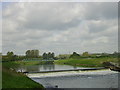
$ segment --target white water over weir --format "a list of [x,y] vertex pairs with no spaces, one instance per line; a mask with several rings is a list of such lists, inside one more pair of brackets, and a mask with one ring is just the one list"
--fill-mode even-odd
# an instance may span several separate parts
[[79,75],[105,75],[110,74],[117,73],[119,72],[112,71],[108,69],[104,70],[100,70],[90,71],[70,71],[60,72],[56,72],[42,73],[28,73],[27,76],[31,78],[40,78],[51,77],[55,77],[66,76]]
[[48,88],[55,87],[57,84],[58,88],[118,88],[118,72],[112,71],[108,69],[103,69],[105,70],[84,71],[73,71],[57,72],[41,73],[27,73],[27,76],[31,78],[33,80],[41,84],[45,87]]

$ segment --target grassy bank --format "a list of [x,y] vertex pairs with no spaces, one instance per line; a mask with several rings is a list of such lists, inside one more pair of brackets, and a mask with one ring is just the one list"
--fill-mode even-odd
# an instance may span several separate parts
[[13,62],[5,62],[4,64],[3,62],[2,71],[2,86],[3,90],[5,88],[43,88],[43,86],[35,82],[29,78],[25,75],[21,73],[18,73],[11,69],[18,66],[20,64],[17,64]]
[[116,58],[105,57],[103,58],[93,58],[89,59],[85,58],[79,59],[71,59],[57,60],[54,62],[57,64],[62,64],[75,66],[84,67],[103,67],[103,64],[101,63],[106,62],[118,62],[118,59]]

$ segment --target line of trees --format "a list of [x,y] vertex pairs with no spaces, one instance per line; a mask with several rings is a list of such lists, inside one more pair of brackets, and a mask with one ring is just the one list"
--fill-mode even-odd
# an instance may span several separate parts
[[39,57],[39,50],[27,50],[26,53],[26,57],[32,58],[36,58]]
[[55,54],[53,52],[51,53],[52,52],[45,53],[47,52],[43,53],[42,57],[44,58],[42,59],[54,59],[55,58]]
[[26,57],[24,56],[20,56],[16,55],[11,51],[9,51],[9,53],[8,51],[6,55],[2,55],[2,54],[1,52],[2,57],[2,61],[9,61],[22,60]]
[[39,52],[38,50],[27,50],[26,53],[26,55],[21,55],[23,56],[16,55],[11,51],[7,52],[7,54],[6,55],[2,55],[2,54],[1,52],[2,60],[3,61],[9,61],[20,60],[32,58],[37,58],[49,60],[54,59],[54,60],[61,59],[76,58],[94,58],[109,57],[115,57],[115,58],[119,57],[120,59],[120,53],[119,52],[115,52],[111,54],[107,53],[95,53],[91,54],[87,52],[83,52],[82,54],[77,54],[79,53],[74,52],[71,54],[62,54],[61,56],[61,54],[55,57],[55,53],[51,52],[45,53],[47,52],[43,53],[42,57],[41,55],[40,57]]

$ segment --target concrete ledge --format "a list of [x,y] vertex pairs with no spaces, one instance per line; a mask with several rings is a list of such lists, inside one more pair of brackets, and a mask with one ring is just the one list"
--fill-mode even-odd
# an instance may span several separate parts
[[87,71],[92,70],[96,70],[107,69],[103,67],[104,68],[96,68],[84,69],[76,69],[64,70],[60,70],[48,71],[41,71],[37,72],[39,71],[35,72],[22,72],[25,73],[45,73],[54,72],[58,72],[71,71]]

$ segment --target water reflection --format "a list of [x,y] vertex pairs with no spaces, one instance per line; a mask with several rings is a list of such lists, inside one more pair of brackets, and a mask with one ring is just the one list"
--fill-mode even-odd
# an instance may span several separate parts
[[77,67],[75,66],[72,67],[75,69],[77,69]]
[[79,67],[67,65],[57,65],[50,61],[48,62],[48,61],[43,64],[38,65],[24,66],[19,66],[21,67],[17,68],[17,71],[21,71],[19,72],[24,71],[25,73],[25,71],[30,72],[33,71],[31,72],[36,71],[36,72],[43,71],[48,71],[59,70],[63,70],[76,69],[80,69],[84,67]]
[[25,67],[26,69],[26,71],[39,71],[39,70],[38,66],[29,66]]
[[53,64],[45,64],[43,65],[42,65],[44,70],[46,71],[49,70],[47,71],[55,70],[55,65]]

